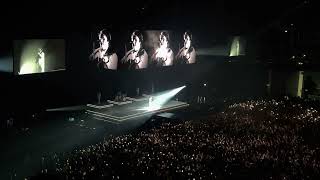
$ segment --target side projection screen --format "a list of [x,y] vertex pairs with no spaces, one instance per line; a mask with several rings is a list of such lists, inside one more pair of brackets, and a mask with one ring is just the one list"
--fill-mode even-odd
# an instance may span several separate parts
[[61,39],[30,39],[26,40],[14,40],[14,74],[18,75],[49,72],[63,70],[65,70],[65,40]]

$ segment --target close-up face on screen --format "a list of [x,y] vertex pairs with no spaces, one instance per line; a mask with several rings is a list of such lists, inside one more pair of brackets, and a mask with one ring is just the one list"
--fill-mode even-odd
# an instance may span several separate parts
[[158,30],[150,30],[145,32],[147,37],[146,38],[146,44],[147,50],[150,54],[150,67],[156,67],[169,66],[173,65],[175,56],[172,47],[171,39],[170,38],[172,33],[171,31],[163,30],[164,31]]
[[131,32],[129,41],[130,40],[129,45],[128,43],[124,43],[124,45],[125,51],[120,63],[121,63],[122,70],[123,69],[130,69],[128,70],[137,69],[144,69],[148,67],[149,56],[144,46],[145,39],[144,34],[144,33],[138,30],[135,30]]
[[192,64],[196,62],[196,52],[192,42],[192,36],[191,32],[187,31],[182,34],[176,32],[165,30],[153,30],[151,31],[146,31],[145,33],[147,37],[146,43],[147,51],[151,54],[150,59],[151,57],[150,63],[149,61],[151,67],[159,67],[176,65],[185,64]]
[[100,30],[95,30],[92,34],[92,40],[91,38],[92,48],[90,51],[89,60],[97,69],[110,70],[115,70],[120,69],[127,70],[151,68],[157,68],[185,64],[192,64],[196,62],[196,51],[193,44],[193,37],[191,31],[177,32],[166,30],[134,30],[116,34],[107,29],[102,29]]
[[14,73],[18,75],[38,73],[42,73],[56,71],[65,70],[65,40],[61,39],[34,39],[30,40],[14,40]]
[[92,41],[92,50],[89,59],[98,69],[115,70],[118,68],[118,56],[113,47],[113,37],[110,31],[106,29],[102,29],[97,32],[93,37]]

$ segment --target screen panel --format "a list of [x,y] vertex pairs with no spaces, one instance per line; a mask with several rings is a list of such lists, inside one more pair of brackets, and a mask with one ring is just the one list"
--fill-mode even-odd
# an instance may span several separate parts
[[50,72],[54,71],[65,70],[65,40],[61,39],[27,39],[23,40],[14,40],[14,73],[17,75],[40,73]]

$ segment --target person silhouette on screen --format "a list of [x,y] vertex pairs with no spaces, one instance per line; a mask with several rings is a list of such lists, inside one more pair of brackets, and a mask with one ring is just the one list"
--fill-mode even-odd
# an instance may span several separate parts
[[92,54],[90,55],[89,59],[96,62],[98,67],[104,69],[113,69],[113,70],[117,69],[118,63],[118,57],[116,53],[112,50],[111,45],[111,36],[110,32],[105,29],[104,29],[100,31],[98,35],[99,40],[99,44],[100,46],[96,49],[94,49]]
[[160,42],[160,46],[159,47],[155,52],[152,57],[153,62],[153,65],[158,66],[171,66],[173,63],[174,58],[174,54],[170,47],[169,46],[169,41],[170,41],[168,33],[163,31],[162,33],[161,31],[159,38]]
[[124,67],[124,68],[129,69],[140,69],[147,68],[148,64],[148,55],[144,48],[142,47],[143,37],[142,33],[139,31],[137,30],[132,33],[131,37],[132,49],[128,51],[122,59],[123,60],[121,60]]
[[188,31],[186,31],[183,36],[184,42],[184,47],[181,48],[178,53],[176,57],[177,64],[191,64],[196,62],[196,53],[195,49],[192,45],[192,34]]
[[37,64],[38,72],[45,72],[45,54],[42,48],[38,48],[36,64]]

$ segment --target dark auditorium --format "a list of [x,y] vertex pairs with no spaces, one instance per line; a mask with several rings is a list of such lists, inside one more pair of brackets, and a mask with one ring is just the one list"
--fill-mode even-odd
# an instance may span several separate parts
[[259,1],[203,0],[188,0],[80,1],[26,1],[16,2],[4,0],[0,13],[0,180],[87,180],[132,179],[186,179],[195,180],[218,179],[250,180],[271,179],[283,180],[320,179],[320,34],[318,28],[318,9],[316,0],[263,0]]

